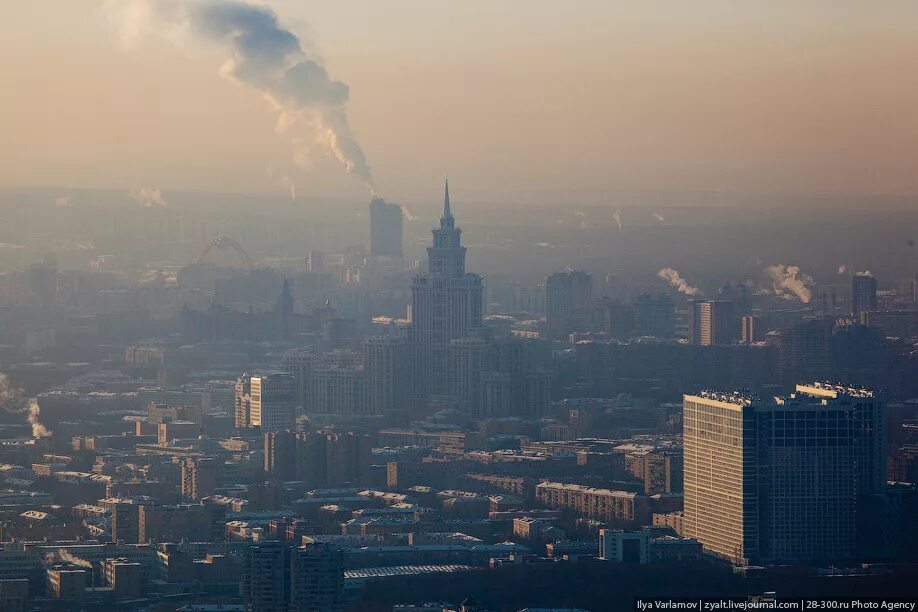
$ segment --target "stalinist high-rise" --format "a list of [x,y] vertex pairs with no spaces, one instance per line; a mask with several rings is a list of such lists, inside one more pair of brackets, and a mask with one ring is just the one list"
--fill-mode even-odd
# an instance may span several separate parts
[[461,229],[457,227],[451,211],[447,181],[445,188],[444,205],[439,227],[432,230],[433,244],[428,249],[429,272],[415,276],[412,282],[412,314],[411,341],[414,353],[415,392],[419,399],[448,393],[448,346],[451,340],[474,336],[482,326],[482,280],[479,275],[465,272],[466,247],[461,245]]

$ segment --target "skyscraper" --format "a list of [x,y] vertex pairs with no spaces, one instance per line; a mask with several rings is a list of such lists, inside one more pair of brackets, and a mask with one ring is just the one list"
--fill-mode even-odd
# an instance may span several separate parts
[[512,416],[514,406],[513,385],[513,375],[503,372],[490,371],[481,373],[480,390],[477,405],[481,416],[487,418]]
[[684,466],[684,535],[699,540],[707,551],[739,564],[760,556],[758,543],[759,521],[757,509],[756,433],[754,407],[754,398],[748,396],[706,393],[695,396],[685,395],[683,406]]
[[759,325],[759,317],[752,315],[743,315],[741,319],[741,336],[740,341],[744,344],[752,344],[759,341],[760,336]]
[[685,536],[698,539],[706,550],[738,564],[849,560],[854,553],[857,485],[857,450],[862,442],[856,427],[856,412],[851,395],[832,395],[815,387],[813,394],[797,393],[765,402],[750,394],[705,392],[684,397],[684,444]]
[[403,243],[402,208],[395,204],[389,203],[378,197],[373,197],[369,204],[370,214],[370,256],[377,256],[390,257],[402,262],[403,254]]
[[265,431],[271,431],[292,428],[295,421],[294,407],[295,399],[295,377],[285,374],[251,376],[250,407],[249,427],[260,427]]
[[247,373],[243,373],[237,380],[234,387],[234,427],[239,428],[245,428],[250,426],[251,402],[251,376]]
[[406,389],[410,384],[410,372],[408,366],[408,358],[407,343],[403,337],[391,335],[368,337],[364,343],[364,366],[366,381],[367,412],[374,415],[387,414],[405,410]]
[[297,475],[296,470],[297,464],[296,460],[297,454],[297,433],[290,431],[272,431],[264,433],[264,469],[266,476],[269,480],[281,482],[294,480]]
[[739,335],[740,329],[740,322],[733,302],[729,300],[692,300],[689,305],[689,343],[698,345],[707,346],[733,343]]
[[634,325],[633,336],[650,336],[667,339],[673,338],[675,334],[675,308],[672,298],[668,295],[652,296],[648,294],[642,294],[634,301]]
[[844,401],[852,403],[853,411],[858,495],[880,493],[886,490],[887,482],[886,449],[887,442],[885,402],[871,390],[857,387],[852,387],[821,382],[815,382],[803,385],[795,385],[797,395],[830,401]]
[[869,272],[860,272],[852,275],[851,304],[851,312],[857,321],[860,321],[862,313],[876,311],[877,309],[877,279]]
[[[340,359],[331,358],[322,361],[313,366],[308,379],[305,407],[307,413],[340,416],[355,416],[367,413],[367,391],[365,370],[356,360],[352,361],[346,358]],[[357,354],[343,351],[337,355],[344,356]]]
[[482,374],[490,368],[491,346],[482,338],[461,338],[450,341],[448,348],[448,393],[466,403],[472,415],[481,415],[481,384]]
[[456,226],[451,210],[447,183],[445,189],[443,214],[440,219],[440,226],[432,231],[433,243],[428,249],[429,273],[416,275],[412,282],[412,323],[410,338],[414,354],[415,374],[415,395],[422,400],[432,394],[445,394],[447,390],[447,348],[451,340],[472,336],[481,328],[482,314],[482,278],[476,274],[466,272],[465,265],[466,248],[461,243],[461,229]]
[[564,340],[572,333],[589,331],[593,309],[592,291],[592,277],[585,272],[568,270],[554,273],[547,278],[546,286],[547,335],[550,340]]

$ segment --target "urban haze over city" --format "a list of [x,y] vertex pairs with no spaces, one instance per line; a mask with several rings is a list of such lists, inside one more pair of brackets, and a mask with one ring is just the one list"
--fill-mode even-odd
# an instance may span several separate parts
[[918,3],[911,1],[550,1],[36,0],[8,3],[0,29],[0,612],[110,610],[149,612],[587,612],[649,610],[916,610],[918,603]]

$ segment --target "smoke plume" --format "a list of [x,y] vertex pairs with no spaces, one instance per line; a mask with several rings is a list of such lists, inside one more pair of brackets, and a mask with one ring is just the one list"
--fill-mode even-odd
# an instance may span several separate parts
[[353,174],[361,178],[372,191],[373,179],[364,154],[349,125],[346,108],[349,96],[349,86],[331,78],[319,58],[309,53],[312,43],[303,44],[297,35],[280,25],[277,14],[269,7],[236,0],[135,0],[113,4],[120,11],[122,34],[135,35],[145,29],[156,29],[165,34],[178,31],[220,46],[229,56],[219,72],[222,76],[261,93],[278,115],[277,132],[287,135],[294,149],[293,160],[299,165],[304,165],[314,144],[322,145]]
[[415,221],[419,218],[413,214],[406,206],[402,205],[401,204],[401,208],[403,219],[407,221]]
[[844,264],[840,264],[838,267],[838,272],[837,270],[838,275],[840,275],[844,274],[847,270],[847,266]]
[[71,205],[72,201],[71,196],[62,196],[55,198],[55,205],[59,207],[67,207]]
[[40,420],[40,407],[38,401],[34,398],[30,398],[27,403],[26,409],[27,413],[27,422],[31,425],[33,438],[39,439],[51,436],[52,432],[43,425]]
[[697,288],[691,285],[681,277],[678,271],[672,268],[667,267],[662,269],[658,272],[657,276],[667,281],[680,292],[686,295],[693,296],[701,295],[701,291]]
[[621,213],[620,209],[617,209],[613,211],[613,218],[616,222],[619,230],[622,233],[623,229],[621,218]]
[[766,267],[764,271],[771,280],[774,294],[785,299],[797,298],[804,303],[809,303],[812,296],[811,291],[806,285],[814,281],[811,277],[801,272],[798,266],[779,264]]
[[9,402],[15,401],[21,398],[23,392],[22,389],[11,387],[8,375],[4,373],[0,373],[0,402],[6,404]]
[[8,375],[0,372],[0,403],[7,412],[14,414],[25,414],[27,423],[31,425],[33,438],[40,438],[48,437],[53,433],[40,422],[40,407],[36,398],[26,398],[22,389],[11,386]]
[[653,212],[653,216],[657,221],[661,223],[665,222],[665,219],[663,215],[657,212]]
[[58,555],[61,561],[73,564],[74,565],[85,568],[92,569],[92,564],[86,560],[73,555],[66,549],[60,549]]
[[164,199],[160,190],[149,187],[139,187],[129,192],[130,197],[136,202],[147,208],[158,207],[166,207],[167,203]]

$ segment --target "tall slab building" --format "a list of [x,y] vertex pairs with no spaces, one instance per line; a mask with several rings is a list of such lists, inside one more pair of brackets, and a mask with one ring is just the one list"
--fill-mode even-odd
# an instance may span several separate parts
[[684,505],[685,536],[698,539],[707,551],[737,564],[764,563],[830,562],[850,560],[855,554],[858,495],[881,488],[882,408],[872,392],[818,384],[799,386],[796,393],[766,401],[750,394],[706,392],[684,396]]
[[370,256],[380,256],[393,258],[401,262],[403,255],[403,215],[402,208],[396,204],[390,203],[378,197],[373,197],[369,205],[370,215]]

